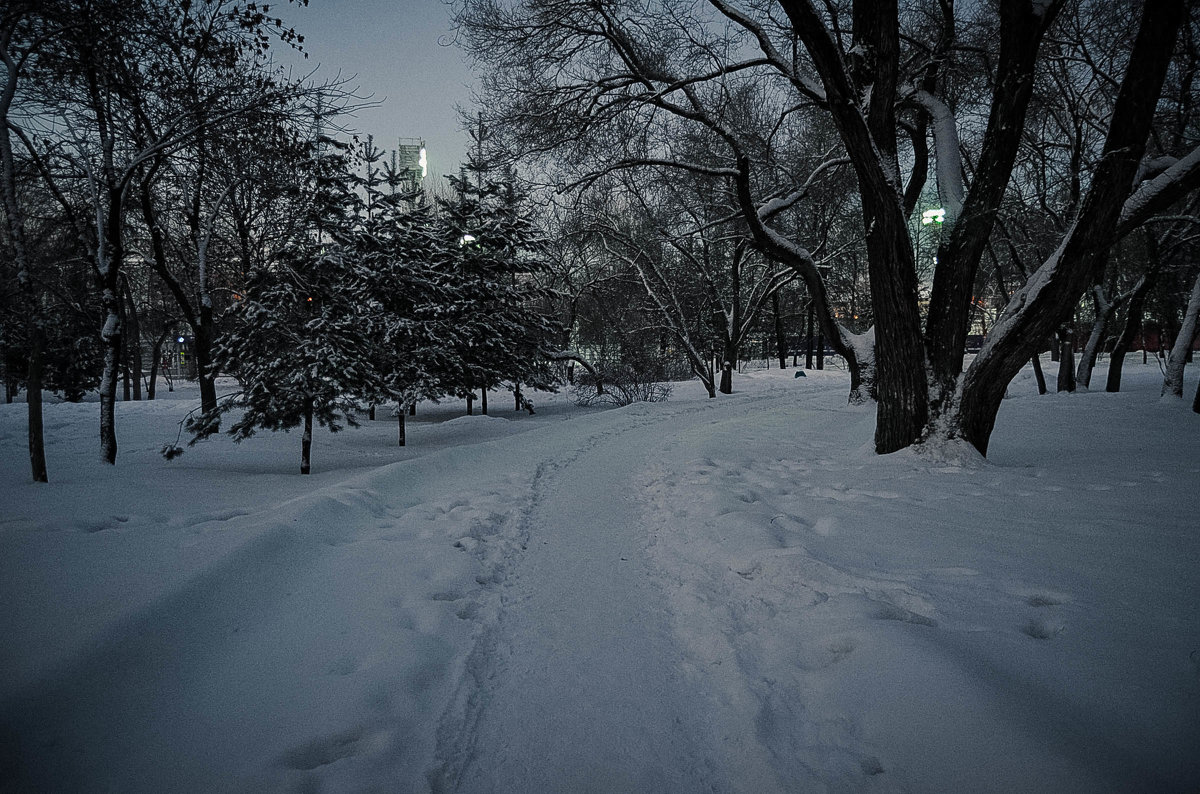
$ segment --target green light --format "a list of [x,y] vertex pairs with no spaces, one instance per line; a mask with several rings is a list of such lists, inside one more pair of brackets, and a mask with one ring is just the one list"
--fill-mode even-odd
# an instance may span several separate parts
[[922,225],[929,225],[933,223],[941,224],[944,223],[945,213],[945,209],[941,208],[934,208],[923,212],[921,221]]

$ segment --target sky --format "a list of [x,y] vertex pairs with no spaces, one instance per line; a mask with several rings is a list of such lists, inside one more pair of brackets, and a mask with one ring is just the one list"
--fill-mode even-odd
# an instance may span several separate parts
[[[304,37],[308,58],[303,68],[321,67],[316,77],[354,76],[359,93],[381,103],[378,107],[363,109],[350,123],[358,133],[374,135],[377,147],[387,150],[395,147],[397,138],[421,138],[426,141],[431,177],[456,173],[466,150],[468,138],[461,128],[459,108],[470,108],[473,78],[466,56],[455,46],[449,5],[438,0],[310,0],[308,7],[281,4],[272,8]],[[278,57],[288,64],[286,52]]]

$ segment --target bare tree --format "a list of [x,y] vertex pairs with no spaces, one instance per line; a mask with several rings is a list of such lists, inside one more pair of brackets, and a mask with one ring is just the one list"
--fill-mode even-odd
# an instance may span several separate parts
[[[90,253],[105,314],[100,333],[106,353],[100,385],[100,429],[102,460],[112,464],[116,459],[115,402],[125,323],[122,276],[127,249],[129,192],[149,167],[204,132],[230,123],[290,87],[277,84],[262,72],[268,31],[274,28],[285,42],[296,38],[256,6],[241,7],[219,0],[177,6],[154,1],[81,3],[65,0],[36,6],[39,16],[60,31],[28,65],[37,74],[17,135],[72,220],[82,246]],[[85,185],[91,210],[86,217],[76,214],[66,196],[68,183]],[[236,83],[212,78],[213,74],[245,71],[244,79]]]
[[[485,66],[486,105],[530,156],[570,154],[575,170],[586,174],[665,167],[734,184],[740,217],[761,251],[794,267],[822,309],[818,315],[857,370],[864,350],[829,312],[824,282],[806,245],[779,226],[775,210],[803,193],[812,173],[828,176],[833,163],[848,160],[857,180],[870,284],[878,407],[875,446],[882,454],[930,439],[964,439],[985,455],[1000,401],[1010,380],[1063,322],[1102,272],[1111,245],[1192,190],[1200,177],[1200,153],[1182,138],[1173,152],[1147,148],[1185,14],[1182,0],[1144,4],[1132,38],[1092,31],[1092,17],[1125,18],[1106,3],[1076,3],[1063,15],[1064,0],[1003,0],[975,15],[957,14],[952,0],[929,4],[868,0],[839,4],[792,0],[763,3],[709,0],[707,9],[664,2],[625,7],[560,0],[502,5],[485,0],[468,0],[458,15],[473,52]],[[1046,225],[1048,249],[990,329],[980,353],[964,368],[966,338],[976,312],[981,263],[1013,182],[1057,220]],[[932,162],[944,220],[926,302],[909,226]],[[833,125],[842,149],[804,167],[782,140],[795,130],[817,131]],[[711,159],[697,160],[677,144],[680,124],[705,130],[716,141]],[[1017,159],[1029,137],[1046,166],[1024,186]],[[1174,158],[1158,175],[1144,168],[1147,155]],[[1065,176],[1065,192],[1046,190]],[[913,164],[906,183],[901,162]]]
[[0,13],[0,60],[5,66],[5,79],[0,91],[0,188],[10,244],[14,258],[30,350],[26,374],[28,446],[32,477],[35,482],[48,482],[43,433],[42,410],[42,375],[45,338],[40,302],[31,272],[31,260],[27,249],[24,213],[17,192],[14,153],[10,128],[10,116],[24,62],[31,57],[52,31],[32,31],[20,40],[17,36],[18,27],[31,15],[32,3],[17,3]]

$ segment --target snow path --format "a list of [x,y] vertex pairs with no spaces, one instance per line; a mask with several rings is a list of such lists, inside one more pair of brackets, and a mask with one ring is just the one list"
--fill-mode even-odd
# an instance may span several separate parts
[[[742,378],[737,393],[709,401],[696,384],[681,384],[670,403],[588,412],[544,395],[537,415],[460,416],[463,405],[430,406],[411,424],[410,447],[395,448],[393,422],[368,423],[355,433],[318,435],[320,472],[295,476],[296,437],[270,433],[245,446],[213,440],[167,465],[156,452],[196,396],[126,406],[129,438],[120,467],[102,467],[94,449],[94,406],[50,405],[48,426],[59,474],[50,488],[31,485],[21,456],[0,457],[0,604],[0,696],[0,792],[375,792],[598,791],[877,794],[947,791],[1105,794],[1200,790],[1200,632],[1193,594],[1200,591],[1200,416],[1158,398],[1162,373],[1131,358],[1130,392],[1036,396],[1028,373],[1009,390],[989,462],[951,447],[879,457],[870,452],[873,410],[845,404],[845,373],[762,372]],[[19,405],[0,407],[0,441],[20,441],[24,418]]]
[[522,533],[528,546],[502,596],[502,616],[473,671],[480,687],[462,720],[443,726],[442,768],[437,787],[469,792],[575,790],[628,791],[710,791],[730,788],[710,762],[716,757],[702,735],[707,708],[682,678],[683,653],[674,640],[666,601],[645,558],[649,538],[638,481],[658,450],[658,434],[637,432],[649,424],[670,422],[676,433],[707,417],[709,411],[660,411],[629,428],[592,435],[582,449],[564,461],[544,465],[536,483],[534,501]]

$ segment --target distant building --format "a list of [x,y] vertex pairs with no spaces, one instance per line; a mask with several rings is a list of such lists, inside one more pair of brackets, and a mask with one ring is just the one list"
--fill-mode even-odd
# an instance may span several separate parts
[[425,141],[418,138],[399,138],[397,147],[394,153],[393,167],[409,184],[412,189],[419,188],[427,175],[428,171],[427,155]]

